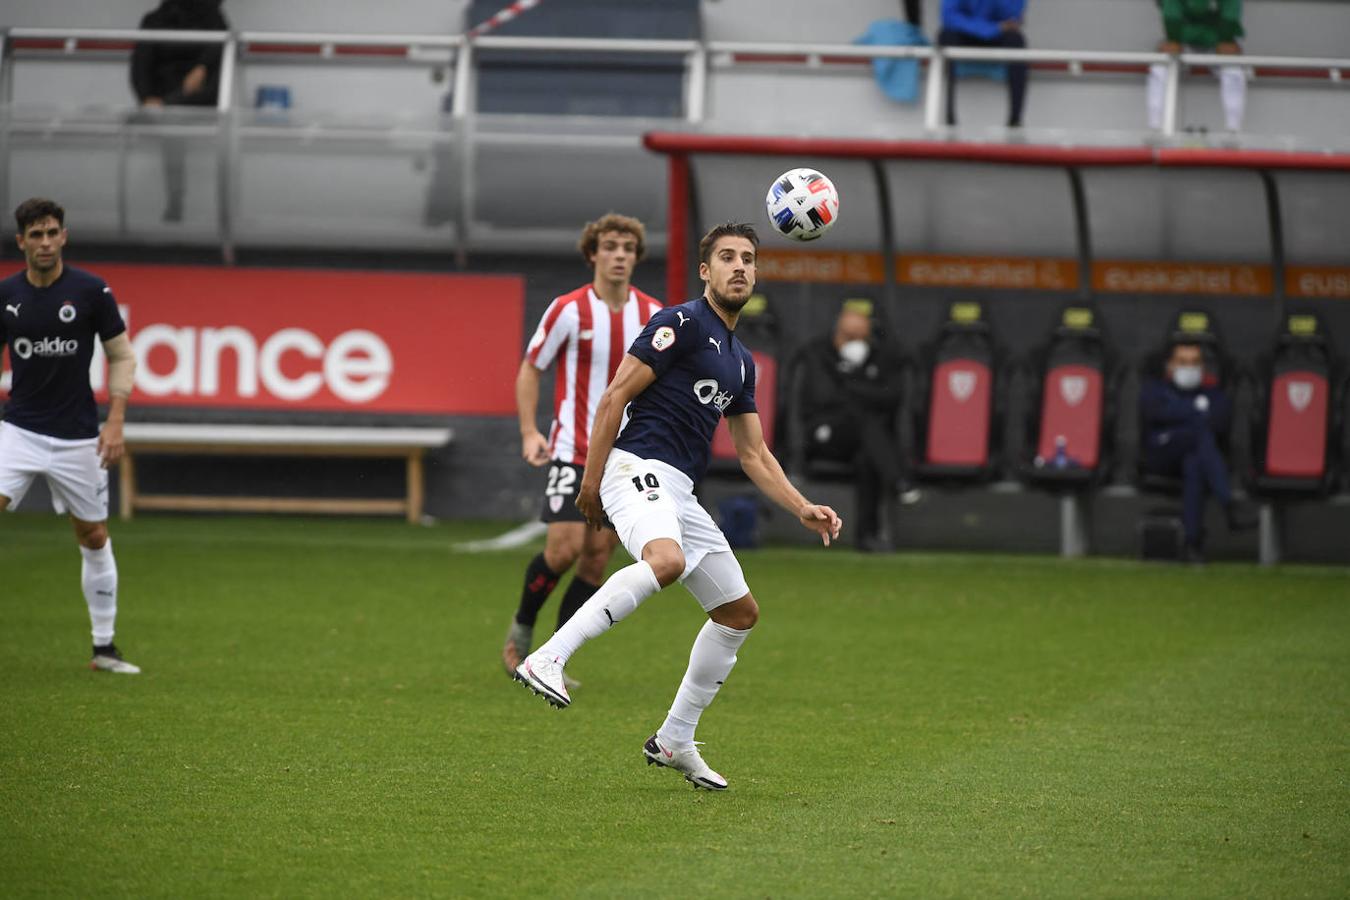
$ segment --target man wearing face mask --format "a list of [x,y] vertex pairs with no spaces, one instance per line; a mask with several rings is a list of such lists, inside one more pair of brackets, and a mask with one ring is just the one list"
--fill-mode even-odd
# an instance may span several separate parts
[[882,534],[880,509],[885,495],[895,492],[903,476],[894,422],[901,395],[901,372],[898,358],[872,334],[871,301],[849,300],[844,303],[832,334],[812,342],[802,351],[802,402],[807,457],[853,464],[860,487],[858,547],[870,551],[890,549]]
[[1216,438],[1228,428],[1232,410],[1231,400],[1221,386],[1205,384],[1202,348],[1198,344],[1174,343],[1166,365],[1166,379],[1151,379],[1142,384],[1140,396],[1141,413],[1145,424],[1143,461],[1148,472],[1183,480],[1184,557],[1188,562],[1203,562],[1205,499],[1211,494],[1223,505],[1230,529],[1246,529],[1255,525],[1249,512],[1236,506],[1232,497],[1227,463]]

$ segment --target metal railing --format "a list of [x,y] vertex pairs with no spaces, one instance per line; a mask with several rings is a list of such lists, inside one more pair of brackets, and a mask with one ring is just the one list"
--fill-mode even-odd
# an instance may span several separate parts
[[[927,66],[922,118],[927,131],[941,135],[948,60],[1066,64],[1071,76],[1081,74],[1086,64],[1166,67],[1165,106],[1161,134],[1165,139],[1177,133],[1178,93],[1185,67],[1238,66],[1327,72],[1329,82],[1341,83],[1350,70],[1350,58],[1343,59],[1136,52],[872,46],[803,43],[484,36],[473,40],[461,35],[390,35],[264,32],[192,32],[92,29],[11,28],[0,33],[0,208],[8,208],[11,134],[26,128],[52,133],[121,129],[143,134],[168,135],[176,128],[214,135],[217,149],[219,238],[225,260],[234,260],[236,195],[242,137],[264,133],[271,137],[368,141],[381,135],[372,129],[309,125],[289,129],[270,122],[265,129],[243,120],[242,71],[253,62],[294,58],[306,65],[341,65],[364,59],[382,64],[454,68],[453,91],[449,117],[453,128],[390,129],[384,137],[454,145],[460,168],[455,244],[461,261],[466,253],[474,198],[474,166],[477,149],[495,142],[528,145],[529,135],[491,132],[482,126],[490,120],[475,109],[478,52],[501,51],[680,57],[684,69],[683,120],[692,128],[707,122],[709,85],[714,62],[743,56],[800,57],[809,69],[828,59],[914,59]],[[57,112],[38,123],[18,121],[14,115],[14,67],[17,53],[64,57],[79,53],[90,59],[121,60],[131,43],[140,42],[219,44],[223,50],[214,124],[178,124],[96,125],[69,121]],[[640,148],[640,136],[617,129],[609,134],[575,135],[568,140],[581,146]],[[126,187],[119,184],[119,223],[126,229]],[[371,55],[372,47],[394,52]],[[119,169],[125,179],[125,160]]]

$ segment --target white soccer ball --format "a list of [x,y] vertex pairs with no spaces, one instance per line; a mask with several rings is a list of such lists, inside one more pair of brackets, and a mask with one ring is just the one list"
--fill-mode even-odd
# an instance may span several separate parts
[[766,210],[771,224],[781,234],[796,241],[814,241],[830,229],[839,218],[839,194],[830,180],[820,172],[810,168],[801,167],[788,170],[773,181],[766,196]]

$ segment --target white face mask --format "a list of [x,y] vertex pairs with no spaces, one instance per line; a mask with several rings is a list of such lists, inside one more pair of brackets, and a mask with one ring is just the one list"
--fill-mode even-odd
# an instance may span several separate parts
[[867,341],[861,340],[854,340],[844,343],[839,349],[839,355],[846,369],[855,369],[864,364],[870,354],[870,347]]
[[1177,387],[1182,390],[1194,390],[1200,386],[1203,378],[1203,366],[1178,366],[1173,369],[1172,380]]

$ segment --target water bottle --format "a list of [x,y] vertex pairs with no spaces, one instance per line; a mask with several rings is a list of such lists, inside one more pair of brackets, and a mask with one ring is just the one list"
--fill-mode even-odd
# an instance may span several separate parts
[[1051,462],[1052,467],[1056,469],[1066,469],[1072,464],[1067,454],[1067,439],[1062,434],[1055,437],[1055,452]]

